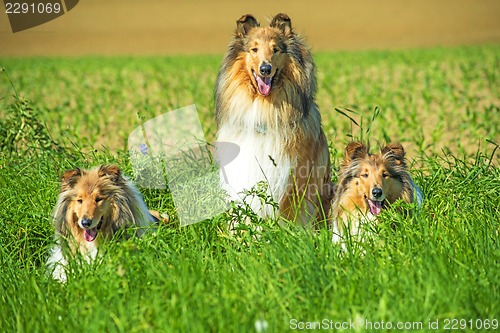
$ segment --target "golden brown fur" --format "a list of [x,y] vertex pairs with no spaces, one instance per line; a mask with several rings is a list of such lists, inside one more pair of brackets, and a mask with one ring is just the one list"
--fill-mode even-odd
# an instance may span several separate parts
[[380,213],[382,209],[398,200],[410,203],[414,202],[414,192],[418,190],[409,174],[404,155],[404,148],[399,144],[389,144],[376,154],[370,154],[368,146],[360,142],[352,142],[346,147],[345,158],[341,166],[337,190],[335,194],[330,215],[333,220],[334,232],[334,240],[348,233],[357,235],[362,222],[372,220]]
[[[88,170],[76,169],[65,172],[61,180],[61,191],[53,215],[56,232],[56,246],[48,263],[54,269],[54,277],[61,280],[65,280],[65,274],[62,268],[57,266],[65,264],[67,255],[81,254],[85,259],[92,259],[96,256],[99,243],[104,239],[110,239],[120,229],[133,226],[138,228],[135,231],[136,235],[140,235],[144,232],[144,228],[157,220],[147,209],[140,193],[129,180],[123,177],[119,168],[115,166],[104,166]],[[67,246],[69,251],[62,250]]]
[[[300,37],[293,31],[289,17],[284,14],[277,14],[268,27],[262,27],[252,15],[245,15],[238,20],[235,34],[220,70],[215,89],[216,117],[218,128],[217,140],[221,142],[231,142],[237,144],[241,149],[236,161],[226,167],[231,195],[235,201],[242,191],[250,189],[256,183],[263,180],[269,183],[269,192],[280,206],[280,216],[304,225],[312,225],[317,218],[324,216],[321,207],[328,207],[332,196],[331,169],[327,142],[321,127],[321,117],[314,99],[316,90],[315,69],[311,54]],[[252,208],[262,216],[272,216],[272,211],[251,202]]]

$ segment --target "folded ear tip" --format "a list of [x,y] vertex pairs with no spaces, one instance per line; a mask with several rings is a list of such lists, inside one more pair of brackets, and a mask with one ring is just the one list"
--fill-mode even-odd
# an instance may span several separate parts
[[250,14],[244,14],[246,15],[242,15],[237,21],[238,23],[242,23],[250,19],[254,19],[255,20],[254,16]]
[[366,145],[362,142],[358,141],[352,141],[354,142],[350,142],[346,147],[346,152],[355,150],[359,149],[364,148],[366,149]]
[[101,167],[99,169],[101,175],[105,175],[116,176],[114,177],[122,175],[121,174],[121,171],[119,167],[116,165],[101,165]]
[[81,174],[81,170],[79,168],[75,168],[75,169],[65,171],[62,176],[61,179],[63,180],[67,180],[72,177],[77,175]]
[[389,152],[396,158],[401,160],[404,159],[405,153],[405,151],[403,147],[400,143],[389,143],[382,149],[382,153],[389,153]]
[[399,143],[392,143],[386,146],[392,150],[400,151],[404,153],[404,147]]
[[249,14],[245,14],[236,21],[237,28],[236,29],[236,35],[241,37],[245,35],[254,27],[258,27],[259,25],[258,21],[257,21],[253,15]]
[[271,27],[275,27],[281,30],[286,33],[288,33],[292,31],[291,21],[288,15],[283,13],[278,13],[280,14],[275,15],[270,24]]
[[364,145],[362,142],[358,141],[353,141],[349,143],[348,143],[347,147],[354,147],[358,146],[360,147]]
[[288,15],[284,13],[278,13],[275,17],[283,19],[288,19],[288,20],[290,19]]
[[349,143],[346,147],[345,152],[345,156],[347,160],[351,160],[356,158],[366,156],[364,155],[368,154],[369,148],[368,144],[358,141],[354,141]]
[[60,180],[61,185],[61,189],[64,190],[73,186],[78,178],[82,175],[82,171],[79,167],[74,169],[65,171],[61,177]]

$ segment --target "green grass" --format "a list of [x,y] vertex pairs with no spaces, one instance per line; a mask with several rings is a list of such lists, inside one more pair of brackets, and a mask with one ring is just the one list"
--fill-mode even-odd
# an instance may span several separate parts
[[[376,237],[345,252],[331,242],[331,235],[326,229],[315,233],[259,222],[263,229],[257,238],[247,234],[235,238],[226,231],[227,213],[190,227],[160,227],[156,234],[106,245],[102,261],[91,265],[75,265],[64,286],[46,276],[44,264],[54,236],[50,216],[58,194],[58,178],[64,170],[77,166],[85,167],[106,163],[116,163],[130,174],[131,166],[125,149],[127,134],[140,124],[137,114],[147,119],[179,107],[195,103],[208,138],[213,140],[215,129],[212,91],[221,57],[75,58],[2,59],[0,65],[6,68],[21,100],[11,97],[15,93],[5,73],[0,73],[0,242],[0,332],[147,332],[254,331],[256,323],[267,322],[269,333],[290,330],[291,322],[320,322],[325,319],[340,323],[364,319],[372,323],[391,322],[395,327],[376,331],[395,331],[396,322],[422,322],[422,332],[428,331],[429,322],[439,320],[439,332],[448,320],[500,319],[500,174],[496,144],[500,144],[499,46],[401,51],[316,54],[319,89],[317,97],[331,149],[332,161],[337,168],[346,143],[352,138],[369,138],[372,142],[401,141],[409,152],[413,176],[426,195],[422,211],[409,220],[393,211],[384,211]],[[143,190],[148,206],[174,215],[171,197],[163,190]],[[361,128],[335,109],[350,115]],[[356,331],[374,331],[361,324]],[[377,105],[380,109],[375,121],[371,122]]]

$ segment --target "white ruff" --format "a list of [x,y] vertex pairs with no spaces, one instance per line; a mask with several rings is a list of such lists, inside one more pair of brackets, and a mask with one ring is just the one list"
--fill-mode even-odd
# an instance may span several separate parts
[[54,279],[64,283],[67,279],[65,269],[67,265],[67,261],[63,254],[62,247],[58,244],[51,248],[50,256],[47,262],[47,267],[51,273]]
[[[287,138],[279,128],[271,128],[266,121],[266,114],[278,115],[280,110],[275,108],[270,104],[258,99],[252,102],[245,97],[240,98],[233,96],[229,112],[230,117],[225,119],[224,123],[220,124],[217,138],[217,142],[230,142],[239,146],[240,151],[236,158],[226,165],[222,165],[221,179],[223,187],[233,201],[242,202],[244,198],[244,191],[251,189],[257,182],[264,181],[269,184],[268,193],[279,204],[287,191],[287,187],[290,182],[291,170],[296,167],[297,160],[285,153],[283,145]],[[274,217],[276,213],[270,204],[263,206],[258,198],[246,197],[245,202],[262,217]],[[222,149],[218,153],[220,157],[229,154]]]

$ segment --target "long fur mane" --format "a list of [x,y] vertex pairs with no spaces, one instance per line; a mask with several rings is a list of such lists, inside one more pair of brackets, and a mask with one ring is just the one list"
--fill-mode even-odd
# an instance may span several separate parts
[[[283,89],[278,98],[272,100],[273,106],[281,111],[277,114],[267,114],[266,123],[271,127],[287,125],[294,127],[305,119],[311,110],[318,110],[314,100],[316,92],[316,84],[315,67],[312,56],[301,37],[291,29],[286,32],[281,31],[277,26],[276,20],[272,20],[270,27],[262,28],[258,25],[257,29],[265,29],[281,35],[280,43],[283,51],[287,56],[288,60],[284,68],[280,68],[278,83]],[[218,75],[215,91],[216,117],[218,126],[225,120],[233,116],[226,113],[231,109],[230,104],[233,96],[238,96],[242,93],[252,99],[257,98],[258,94],[255,88],[249,81],[253,79],[248,74],[245,68],[245,56],[248,51],[246,46],[248,37],[244,35],[237,29],[233,37]],[[245,22],[247,16],[243,16],[237,23]],[[275,17],[280,17],[285,14],[279,14]]]

